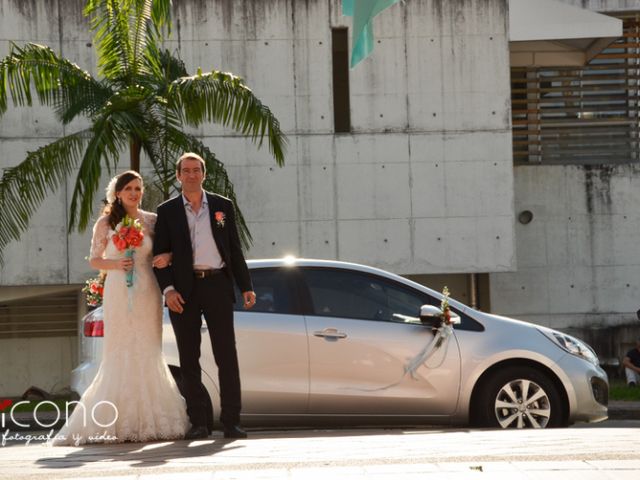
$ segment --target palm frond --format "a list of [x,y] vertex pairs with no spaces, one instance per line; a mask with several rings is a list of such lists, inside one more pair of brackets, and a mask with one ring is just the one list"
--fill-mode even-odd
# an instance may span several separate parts
[[163,49],[160,53],[160,62],[163,68],[163,72],[167,81],[170,83],[180,78],[188,75],[186,67],[182,59],[174,55],[167,49]]
[[136,11],[136,37],[140,39],[135,42],[140,48],[137,49],[137,55],[142,55],[145,48],[152,47],[159,48],[163,40],[171,35],[171,0],[137,0]]
[[107,78],[113,80],[125,80],[129,82],[147,73],[148,60],[154,58],[148,54],[149,47],[155,48],[161,43],[163,36],[162,29],[166,27],[169,31],[171,19],[171,0],[88,0],[84,11],[86,16],[90,17],[90,22],[98,52],[98,62],[101,73]]
[[29,152],[25,160],[16,166],[4,169],[0,181],[0,241],[0,265],[3,261],[2,252],[11,240],[19,240],[20,236],[28,227],[30,217],[37,209],[48,194],[56,190],[72,172],[78,161],[82,156],[84,147],[88,140],[87,130],[78,133],[66,136],[33,152]]
[[131,77],[135,69],[133,52],[134,48],[131,42],[130,21],[132,4],[136,0],[88,0],[83,13],[90,18],[91,29],[94,33],[94,42],[96,46],[98,55],[98,65],[100,73],[108,79],[113,81]]
[[133,49],[132,55],[135,62],[139,63],[143,61],[145,52],[147,47],[147,42],[151,36],[155,34],[155,29],[148,33],[151,21],[151,13],[153,0],[142,0],[134,3],[133,11],[133,25],[131,30],[132,40],[131,42]]
[[166,27],[166,36],[171,36],[171,16],[172,0],[155,0],[152,5],[151,14],[152,24],[156,30],[156,34],[159,38],[163,36],[161,29]]
[[[79,165],[71,201],[68,229],[85,229],[91,219],[93,203],[103,170],[114,170],[121,155],[130,145],[141,146],[152,161],[157,181],[166,194],[175,186],[174,162],[184,151],[195,151],[205,159],[208,171],[205,188],[226,196],[236,203],[233,186],[223,165],[209,148],[196,138],[181,131],[184,124],[196,126],[204,122],[215,122],[248,136],[260,147],[266,139],[271,154],[279,165],[283,165],[287,140],[276,117],[239,78],[231,74],[217,71],[189,76],[182,60],[162,47],[162,41],[171,27],[172,0],[86,0],[85,14],[89,17],[98,56],[99,73],[104,77],[100,82],[73,63],[56,55],[49,47],[33,44],[20,47],[12,45],[10,55],[0,61],[0,115],[7,109],[10,96],[14,105],[32,105],[34,98],[54,109],[63,123],[69,123],[79,115],[87,115],[93,124],[91,129],[59,140],[28,155],[23,164],[4,170],[0,186],[0,263],[3,247],[26,231],[30,217],[48,192],[54,189]],[[251,237],[241,210],[236,206],[239,235],[244,248],[251,246]]]
[[148,60],[149,68],[153,73],[149,78],[153,83],[157,95],[159,99],[166,99],[171,83],[177,79],[188,75],[184,62],[178,57],[173,55],[166,49],[159,48],[154,44],[148,45]]
[[136,0],[132,31],[133,35],[132,42],[134,46],[134,58],[137,72],[147,75],[152,72],[157,71],[157,67],[159,62],[158,53],[164,38],[163,28],[166,28],[168,36],[170,34],[171,18],[171,0]]
[[104,118],[111,117],[110,122],[116,126],[124,134],[134,137],[143,137],[147,135],[147,123],[145,117],[145,103],[153,93],[141,85],[136,85],[127,87],[121,89],[111,96],[99,113],[99,117]]
[[151,140],[147,140],[142,143],[142,148],[153,167],[154,176],[153,179],[153,185],[161,194],[163,200],[167,200],[172,194],[178,192],[174,164],[175,158],[169,156],[169,152],[165,147],[165,142],[161,139],[155,137]]
[[260,147],[266,135],[270,152],[279,166],[283,165],[287,140],[280,128],[279,122],[267,106],[263,104],[243,82],[241,78],[225,72],[212,71],[178,79],[172,82],[167,96],[171,107],[183,115],[186,123],[197,126],[205,121],[218,123],[232,128],[248,136]]
[[8,91],[15,106],[33,105],[32,89],[34,89],[39,100],[42,104],[54,107],[61,120],[66,124],[73,120],[78,114],[93,115],[111,94],[111,90],[92,77],[89,73],[70,61],[59,56],[50,47],[29,43],[22,47],[12,44],[9,55],[0,61],[0,115],[7,110]]
[[118,123],[115,115],[101,118],[95,122],[91,129],[92,135],[84,152],[75,183],[70,208],[68,231],[72,231],[76,225],[80,231],[85,230],[92,216],[93,200],[101,178],[103,161],[110,173],[117,167],[120,154],[128,145],[128,136]]
[[164,200],[168,199],[175,186],[175,171],[172,167],[173,163],[172,159],[166,145],[166,135],[163,134],[165,124],[157,123],[152,133],[146,139],[142,141],[142,149],[148,158],[153,167],[154,173],[153,185],[161,192]]

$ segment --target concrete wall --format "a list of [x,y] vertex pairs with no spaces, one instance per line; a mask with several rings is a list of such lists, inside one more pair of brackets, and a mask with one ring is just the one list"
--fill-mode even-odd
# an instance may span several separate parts
[[[285,168],[278,169],[265,150],[257,151],[249,141],[207,124],[197,131],[227,165],[255,240],[249,258],[278,257],[287,254],[362,262],[407,274],[514,270],[513,187],[510,136],[508,43],[504,0],[424,1],[395,5],[375,22],[377,45],[374,55],[351,71],[351,107],[353,134],[333,135],[331,27],[351,25],[351,20],[341,15],[340,1],[192,1],[175,2],[175,33],[168,46],[179,51],[189,70],[218,68],[239,74],[277,115],[289,137],[290,144]],[[34,218],[28,236],[7,248],[7,262],[0,272],[0,285],[80,283],[89,272],[84,260],[89,244],[88,234],[66,236],[64,227],[72,184],[52,195]],[[82,1],[24,2],[1,0],[0,52],[6,52],[9,40],[37,39],[49,44],[92,72],[95,62],[81,11]],[[0,166],[11,166],[24,158],[24,153],[79,126],[62,129],[47,109],[13,109],[0,119]]]
[[[375,27],[377,41],[374,55],[350,72],[352,134],[333,134],[331,27],[351,26],[351,20],[342,16],[340,0],[219,0],[215,1],[183,0],[175,3],[175,29],[167,47],[178,51],[190,71],[216,69],[236,72],[277,115],[290,139],[285,168],[277,168],[265,149],[258,152],[248,140],[209,124],[195,130],[227,166],[255,241],[248,258],[280,257],[286,254],[362,262],[406,274],[416,274],[514,270],[513,169],[511,158],[508,48],[505,4],[503,0],[417,1],[394,6],[377,19]],[[28,233],[5,250],[5,265],[0,268],[0,285],[50,285],[82,283],[91,273],[85,260],[90,244],[89,232],[66,235],[67,212],[73,185],[72,177],[63,188],[51,194],[33,218]],[[10,41],[45,43],[94,74],[96,61],[86,19],[82,15],[83,0],[0,0],[0,55],[7,54]],[[0,393],[19,394],[26,379],[46,389],[66,380],[75,355],[67,339],[15,340],[0,348],[3,365],[13,365],[3,375]],[[27,152],[87,125],[81,122],[62,127],[48,108],[12,108],[0,120],[0,168],[20,163]],[[123,153],[122,169],[128,165]]]
[[492,311],[505,315],[564,330],[590,342],[601,358],[621,361],[631,342],[640,335],[640,326],[636,314],[640,303],[640,165],[611,166],[520,166],[515,168],[516,214],[529,209],[534,219],[527,225],[516,222],[518,271],[490,274]]
[[[31,227],[19,242],[15,242],[5,250],[6,265],[0,269],[0,285],[49,285],[81,282],[90,272],[84,257],[89,253],[89,236],[75,234],[68,236],[66,232],[67,214],[73,183],[71,177],[66,186],[49,196],[31,220]],[[95,72],[90,36],[86,32],[86,23],[82,16],[82,1],[34,0],[0,0],[0,55],[8,54],[10,41],[20,44],[30,41],[46,44],[91,72]],[[0,168],[10,167],[22,161],[28,151],[34,150],[64,135],[78,130],[86,125],[78,122],[64,127],[56,120],[51,109],[36,105],[32,108],[10,108],[4,116],[0,117]]]
[[512,168],[510,151],[508,61],[504,5],[502,1],[443,2],[439,1],[411,2],[388,9],[376,24],[376,53],[351,72],[351,112],[353,135],[333,135],[331,47],[331,27],[350,25],[350,20],[341,15],[339,0],[300,2],[280,1],[258,2],[247,1],[202,3],[183,2],[177,14],[181,22],[181,50],[190,68],[213,65],[239,73],[273,108],[290,134],[290,148],[285,169],[275,169],[263,153],[255,154],[244,140],[218,137],[219,130],[208,126],[201,130],[207,142],[215,146],[229,166],[256,241],[249,255],[256,258],[288,254],[363,262],[402,273],[456,272],[481,270],[502,271],[513,268]]
[[640,165],[622,165],[618,166],[516,166],[516,213],[529,209],[533,214],[533,221],[525,225],[516,222],[518,272],[491,275],[492,294],[491,303],[495,311],[558,328],[587,325],[600,326],[623,324],[635,319],[635,313],[640,306],[640,215],[637,208],[640,203]]
[[[601,355],[622,358],[627,343],[640,333],[636,312],[640,307],[640,217],[638,213],[640,202],[640,167],[636,164],[615,166],[516,166],[514,171],[515,213],[530,210],[534,214],[532,222],[526,225],[516,222],[517,272],[490,274],[492,311],[573,332],[590,341]],[[594,0],[561,0],[567,3],[597,11],[623,12],[640,10],[640,1]]]

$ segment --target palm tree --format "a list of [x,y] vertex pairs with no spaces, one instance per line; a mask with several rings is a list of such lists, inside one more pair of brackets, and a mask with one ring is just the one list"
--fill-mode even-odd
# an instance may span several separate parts
[[[129,148],[131,169],[139,170],[142,150],[153,165],[155,182],[166,198],[174,184],[173,162],[183,151],[193,151],[205,158],[208,174],[206,187],[236,200],[233,189],[223,165],[201,141],[182,130],[184,125],[197,126],[205,122],[215,122],[248,136],[260,147],[266,137],[270,153],[278,165],[283,166],[286,139],[275,116],[236,75],[217,71],[188,75],[184,63],[161,45],[171,26],[171,0],[87,0],[84,12],[89,18],[97,53],[99,78],[95,78],[72,62],[59,56],[49,47],[32,43],[21,46],[12,43],[9,55],[0,61],[0,115],[7,111],[9,95],[15,106],[32,105],[34,95],[42,104],[53,107],[58,118],[65,125],[80,117],[88,118],[90,127],[65,136],[26,155],[25,160],[17,166],[4,169],[0,183],[0,262],[3,248],[12,240],[17,240],[28,227],[29,219],[48,194],[57,189],[78,168],[70,208],[68,229],[84,230],[91,219],[93,201],[104,167],[111,173],[115,168],[121,153]],[[237,210],[238,223],[243,246],[250,245],[251,237],[241,212]]]

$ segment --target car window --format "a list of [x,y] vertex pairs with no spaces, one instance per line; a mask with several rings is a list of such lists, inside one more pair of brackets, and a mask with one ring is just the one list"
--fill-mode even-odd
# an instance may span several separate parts
[[312,306],[312,314],[320,316],[331,316],[381,321],[402,321],[402,316],[419,317],[420,308],[424,303],[424,294],[408,289],[376,276],[358,272],[343,271],[331,269],[307,269],[304,274],[311,298]]
[[[401,322],[407,317],[419,317],[420,307],[426,304],[440,306],[440,300],[428,294],[393,281],[367,273],[326,268],[312,268],[303,269],[311,304],[308,308],[313,315],[384,321]],[[453,311],[461,317],[461,323],[453,327],[458,330],[483,331],[484,327],[475,320],[453,307]]]
[[[289,314],[296,313],[296,304],[293,300],[289,289],[291,273],[289,269],[279,268],[265,268],[261,269],[252,269],[250,274],[256,296],[256,304],[249,312],[276,313],[285,313]],[[234,310],[239,311],[244,311],[242,296],[236,285],[235,289],[236,301],[234,306]]]

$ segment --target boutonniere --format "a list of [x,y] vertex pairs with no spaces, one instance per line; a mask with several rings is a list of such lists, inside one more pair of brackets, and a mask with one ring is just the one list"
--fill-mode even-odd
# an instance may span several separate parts
[[224,227],[225,221],[226,216],[225,216],[224,212],[220,211],[216,211],[214,215],[217,225],[220,228]]

